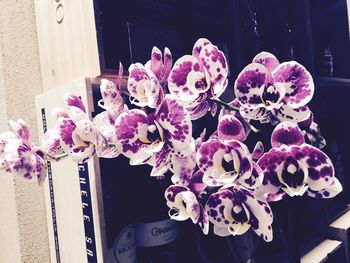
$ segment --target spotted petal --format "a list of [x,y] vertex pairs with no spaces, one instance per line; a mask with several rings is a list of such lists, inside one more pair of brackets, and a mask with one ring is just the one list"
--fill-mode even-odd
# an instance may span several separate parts
[[272,220],[272,215],[271,210],[266,203],[256,200],[252,192],[242,187],[235,186],[219,190],[219,191],[210,196],[206,204],[206,210],[208,211],[209,219],[214,225],[214,232],[218,235],[222,236],[235,235],[239,235],[244,234],[251,226],[258,235],[263,237],[265,241],[272,241],[272,230],[271,226]]
[[10,120],[9,123],[10,126],[16,135],[20,138],[25,142],[28,143],[30,139],[30,133],[27,124],[21,119],[16,120],[18,121],[14,121]]
[[258,141],[255,146],[252,154],[252,158],[255,159],[259,159],[264,153],[264,146],[262,142],[260,141]]
[[86,113],[86,110],[84,105],[82,101],[78,96],[71,93],[66,93],[64,97],[66,104],[69,108],[74,107],[79,109],[83,112]]
[[272,110],[274,117],[280,121],[289,121],[298,122],[303,121],[309,117],[311,113],[311,112],[307,106],[302,106],[298,108],[292,108],[291,106],[287,105],[283,105],[278,109],[274,109]]
[[173,175],[171,179],[173,183],[175,183],[181,185],[188,186],[190,183],[191,178],[195,170],[196,165],[195,156],[196,156],[195,145],[194,141],[192,139],[192,141],[188,147],[188,149],[185,149],[177,152],[171,155],[171,169],[173,173]]
[[227,84],[228,68],[226,59],[224,54],[215,46],[211,44],[208,44],[203,46],[200,52],[199,57],[200,62],[208,73],[210,77],[210,82],[214,97],[219,97],[225,89]]
[[244,118],[249,119],[258,120],[262,123],[267,123],[272,121],[275,119],[271,111],[266,109],[264,106],[259,107],[255,108],[245,107],[247,106],[242,106],[240,109],[240,113]]
[[64,151],[61,145],[59,129],[58,131],[57,127],[53,127],[55,128],[48,129],[45,133],[42,140],[42,146],[45,152],[50,155],[53,156],[55,156],[60,155],[64,153]]
[[337,178],[333,178],[333,183],[326,188],[318,191],[315,191],[309,188],[306,192],[308,196],[315,198],[322,198],[324,199],[329,198],[333,198],[343,190],[342,186]]
[[205,72],[201,71],[201,66],[199,61],[193,56],[185,55],[176,61],[170,73],[168,81],[169,81],[168,86],[170,93],[178,98],[183,101],[192,101],[198,98],[201,93],[206,91],[210,86],[208,85]]
[[120,141],[121,147],[121,151],[125,156],[129,158],[131,163],[136,164],[143,164],[148,159],[149,159],[152,153],[145,151],[143,145],[150,142],[147,137],[147,133],[148,125],[147,115],[142,111],[137,109],[133,109],[124,112],[120,115],[118,117],[115,124],[116,130],[116,140]]
[[254,57],[252,62],[261,64],[264,66],[271,72],[280,64],[276,57],[272,54],[268,52],[261,52]]
[[273,72],[273,76],[276,84],[283,84],[285,88],[286,92],[284,99],[285,103],[293,108],[298,108],[307,104],[312,98],[314,91],[314,85],[312,77],[310,73],[306,70],[304,66],[294,61],[289,62],[285,62],[279,65]]
[[335,176],[334,168],[332,163],[328,156],[320,150],[310,145],[305,144],[299,147],[292,147],[291,152],[296,159],[304,166],[306,167],[308,174],[308,185],[311,190],[317,191],[322,190],[329,187],[333,183]]
[[33,152],[32,149],[25,145],[21,139],[12,139],[5,145],[4,152],[4,156],[7,163],[10,169],[11,173],[22,178],[29,180],[37,180],[40,185],[43,181],[46,174],[45,166],[45,162],[43,158]]
[[248,108],[255,109],[264,106],[263,102],[261,98],[261,93],[260,88],[265,84],[268,73],[267,69],[263,65],[256,63],[251,63],[244,68],[238,76],[235,82],[234,87],[235,95],[239,100],[242,105]]
[[188,146],[192,138],[192,124],[189,115],[183,106],[181,105],[174,99],[169,96],[167,96],[161,105],[157,110],[155,117],[155,119],[160,125],[163,128],[164,132],[165,139],[172,143],[173,148],[176,150],[180,150]]
[[193,47],[192,54],[192,55],[198,59],[199,59],[200,54],[202,49],[203,49],[203,47],[209,44],[211,44],[211,43],[208,39],[204,38],[201,38],[197,40]]
[[239,141],[243,141],[246,139],[246,135],[245,130],[241,122],[235,117],[231,115],[226,115],[220,118],[217,130],[218,130],[218,135],[221,140],[230,140],[234,139]]
[[274,130],[271,137],[271,143],[272,147],[278,147],[282,145],[288,145],[286,146],[296,145],[300,145],[304,143],[305,142],[304,137],[304,135],[296,123],[288,122],[283,122],[279,124],[278,124]]
[[103,105],[99,104],[100,106],[101,107],[109,112],[111,118],[115,119],[124,109],[125,108],[124,101],[121,95],[119,90],[114,83],[108,80],[102,78],[100,88],[102,97]]
[[281,199],[285,194],[282,190],[282,195],[280,191],[282,185],[277,176],[282,174],[284,162],[288,155],[287,151],[283,151],[273,148],[269,152],[265,153],[259,160],[257,164],[259,165],[262,170],[264,177],[261,185],[256,188],[255,194],[260,200],[277,201]]
[[259,236],[265,241],[268,242],[272,241],[273,237],[272,227],[273,217],[272,211],[269,205],[265,202],[256,199],[251,192],[245,191],[246,198],[245,202],[245,206],[249,212],[251,216],[250,217],[250,224],[252,228],[256,233]]

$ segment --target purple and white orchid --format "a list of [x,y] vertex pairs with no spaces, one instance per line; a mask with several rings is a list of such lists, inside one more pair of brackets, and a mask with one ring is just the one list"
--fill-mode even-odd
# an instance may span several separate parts
[[207,39],[201,38],[195,44],[193,48],[192,55],[186,55],[177,60],[173,68],[170,73],[168,86],[170,93],[174,95],[186,108],[189,112],[193,121],[204,116],[209,110],[214,115],[217,109],[217,104],[210,100],[219,97],[226,89],[228,82],[228,67],[226,59],[223,53]]
[[121,143],[121,152],[130,159],[130,165],[138,165],[147,163],[153,166],[151,176],[162,176],[171,166],[172,155],[181,155],[180,151],[189,149],[192,139],[192,124],[189,115],[182,105],[170,96],[166,96],[162,103],[158,107],[155,112],[147,114],[143,111],[138,109],[133,109],[122,113],[116,120],[116,139]]
[[209,230],[209,222],[208,215],[205,209],[198,198],[199,194],[207,187],[202,181],[203,173],[200,171],[198,171],[189,178],[187,186],[181,185],[173,185],[169,186],[165,192],[165,196],[167,203],[168,207],[170,208],[169,213],[170,218],[178,221],[182,221],[186,220],[190,218],[194,224],[198,223],[202,230],[204,234],[208,234]]
[[267,203],[256,199],[252,190],[247,189],[242,186],[234,185],[222,188],[218,191],[210,196],[205,207],[208,213],[210,222],[214,223],[214,233],[219,236],[240,235],[244,234],[247,230],[251,228],[261,237],[266,241],[271,241],[273,236],[272,229],[273,215],[271,209]]
[[202,144],[197,153],[197,164],[200,170],[204,173],[203,180],[208,186],[221,186],[238,182],[248,188],[252,188],[253,189],[262,182],[262,173],[260,168],[252,159],[251,155],[247,146],[242,143],[246,139],[246,134],[243,126],[237,118],[231,115],[226,115],[220,118],[217,131],[217,136],[213,136],[207,141]]
[[243,116],[249,119],[258,120],[262,122],[290,121],[299,122],[309,118],[310,111],[306,105],[312,98],[314,91],[314,83],[311,75],[302,65],[295,61],[285,62],[280,64],[276,57],[270,53],[266,52],[262,52],[255,57],[252,63],[245,67],[239,75],[234,85],[235,95],[239,100],[242,105],[240,111]]
[[118,76],[115,85],[113,82],[106,79],[102,79],[101,82],[100,89],[102,97],[102,101],[99,101],[99,106],[106,110],[101,113],[97,114],[93,120],[94,127],[98,127],[98,130],[102,135],[105,138],[107,146],[103,148],[103,152],[97,154],[106,158],[113,158],[117,157],[120,153],[120,144],[118,140],[116,140],[115,135],[116,131],[115,124],[117,117],[124,111],[128,110],[128,109],[121,94],[123,67],[120,63]]
[[13,131],[9,131],[0,133],[0,170],[4,170],[26,180],[37,180],[38,184],[43,184],[46,174],[46,162],[44,158],[48,159],[52,158],[40,148],[30,142],[30,133],[27,124],[23,120],[19,119],[16,121],[10,121],[9,123]]
[[[65,96],[66,109],[54,109],[53,115],[58,124],[47,131],[42,139],[42,149],[30,143],[29,129],[23,120],[9,122],[13,130],[0,133],[0,169],[30,180],[35,179],[41,184],[45,177],[46,160],[57,160],[67,154],[79,163],[87,161],[94,155],[105,158],[115,158],[121,154],[130,159],[130,165],[150,164],[153,168],[150,176],[165,177],[170,170],[172,185],[167,188],[165,195],[171,218],[179,221],[190,219],[201,227],[204,234],[208,234],[210,222],[214,225],[214,233],[220,236],[241,235],[251,229],[265,241],[271,241],[273,214],[267,202],[277,201],[287,196],[299,196],[306,195],[317,198],[332,198],[343,189],[336,177],[332,163],[328,156],[317,148],[305,143],[304,136],[308,137],[311,143],[321,148],[325,143],[307,105],[314,93],[314,84],[310,73],[301,65],[294,61],[280,63],[274,55],[264,52],[257,55],[250,64],[243,69],[234,84],[235,99],[228,104],[218,99],[228,85],[228,65],[224,54],[207,39],[201,38],[195,44],[191,55],[182,56],[173,66],[171,52],[166,48],[163,53],[156,47],[152,49],[151,58],[145,65],[138,63],[130,65],[127,87],[131,104],[129,108],[124,102],[122,87],[123,68],[121,64],[115,83],[102,78],[100,87],[102,99],[98,104],[104,111],[91,120],[88,111],[79,97],[71,93]],[[263,123],[278,123],[271,136],[272,149],[265,153],[264,144],[257,142],[251,154],[244,142],[250,133],[259,131],[249,124],[250,120],[257,120]],[[209,112],[214,116],[219,105],[223,106],[218,117],[217,129],[206,139],[206,127],[197,138],[193,138],[191,120],[199,119]]]
[[241,186],[234,186],[236,185],[222,188],[217,192],[211,195],[208,200],[205,207],[208,213],[210,222],[214,223],[214,233],[219,236],[241,235],[248,231],[251,227],[257,235],[261,237],[266,241],[272,241],[272,225],[273,217],[271,209],[267,203],[256,199],[252,191]]
[[301,196],[305,193],[309,196],[319,198],[329,198],[333,197],[342,191],[342,187],[334,173],[334,168],[331,161],[327,155],[320,150],[312,146],[305,143],[304,139],[304,135],[296,123],[284,122],[276,126],[271,138],[272,149],[261,157],[258,162],[264,174],[263,182],[256,190],[257,196],[268,201],[277,201],[283,198],[287,195],[292,196]]
[[167,81],[172,65],[172,56],[170,50],[167,48],[165,48],[164,53],[164,62],[162,59],[162,53],[158,48],[154,47],[151,56],[151,60],[144,65],[140,63],[131,64],[129,68],[129,76],[128,83],[127,87],[130,94],[130,101],[134,104],[140,107],[144,107],[147,106],[151,108],[156,108],[161,103],[164,98],[164,94],[167,88]]
[[95,152],[101,157],[110,158],[116,156],[118,152],[118,150],[115,145],[110,145],[106,139],[98,129],[93,124],[90,120],[82,100],[77,96],[73,94],[66,94],[65,99],[68,110],[62,109],[55,109],[54,114],[57,120],[57,126],[50,129],[48,134],[53,136],[44,136],[43,143],[47,152],[55,156],[63,151],[73,158],[72,159],[80,163],[85,162],[91,158]]

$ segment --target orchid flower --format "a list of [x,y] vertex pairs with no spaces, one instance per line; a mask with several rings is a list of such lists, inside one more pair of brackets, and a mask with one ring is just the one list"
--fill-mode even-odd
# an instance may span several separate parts
[[7,172],[12,173],[22,178],[29,180],[37,180],[39,184],[43,184],[46,174],[46,163],[43,157],[50,158],[44,151],[30,142],[30,133],[27,124],[23,120],[19,119],[16,121],[10,121],[9,123],[13,131],[13,132],[8,131],[6,132],[0,133],[0,170],[4,170]]
[[109,151],[108,158],[113,158],[117,157],[120,153],[119,149],[120,147],[118,142],[115,137],[116,130],[115,129],[115,122],[118,116],[124,111],[128,110],[128,108],[125,104],[122,96],[121,95],[121,83],[122,81],[123,67],[120,63],[118,76],[116,81],[116,85],[112,82],[106,79],[102,79],[101,82],[100,89],[102,97],[102,101],[99,101],[99,106],[105,110],[105,111],[96,115],[93,121],[93,124],[103,136],[106,140],[110,149],[114,144],[113,150]]
[[189,112],[193,121],[204,116],[209,110],[213,115],[216,113],[217,105],[210,99],[217,99],[225,90],[228,83],[228,67],[226,59],[223,53],[207,39],[201,38],[195,44],[193,48],[192,55],[186,55],[177,60],[173,68],[170,73],[168,86],[170,93],[174,95],[186,108]]
[[334,168],[331,161],[327,155],[320,150],[304,142],[304,135],[296,123],[288,122],[281,122],[272,133],[271,142],[273,148],[259,159],[258,163],[262,170],[264,175],[263,183],[256,189],[256,196],[264,200],[271,201],[277,201],[283,198],[287,195],[292,196],[302,196],[305,192],[309,197],[324,198],[329,198],[333,197],[342,191],[342,186],[334,174]]
[[[249,123],[249,119],[244,118],[240,113],[239,111],[227,109],[223,107],[221,108],[219,115],[219,119],[223,116],[228,115],[232,115],[238,119],[242,124],[243,125],[246,136],[246,137],[248,136],[250,132],[252,127]],[[229,103],[228,104],[228,105],[233,107],[239,109],[241,108],[241,104],[238,99],[235,99]]]
[[42,144],[44,145],[47,150],[55,156],[63,149],[63,151],[71,156],[74,161],[81,163],[85,162],[91,158],[96,151],[98,156],[108,158],[111,156],[113,157],[117,147],[109,145],[107,141],[90,120],[83,103],[79,97],[73,94],[65,94],[65,100],[68,110],[60,109],[54,109],[53,114],[57,120],[58,125],[48,130],[48,134],[49,134],[54,136],[44,136]]
[[214,233],[219,236],[240,235],[244,234],[248,229],[252,228],[255,232],[258,235],[268,242],[272,240],[273,235],[272,228],[273,217],[271,209],[267,203],[256,199],[252,190],[247,189],[240,185],[233,185],[221,188],[218,192],[212,194],[207,201],[205,208],[209,216],[209,221],[214,224]]
[[169,213],[170,218],[178,221],[182,221],[186,220],[190,218],[194,224],[198,223],[202,230],[204,234],[208,234],[209,230],[209,224],[208,215],[203,206],[197,196],[203,191],[206,186],[202,181],[203,174],[201,171],[197,171],[188,181],[187,186],[181,185],[172,185],[167,188],[165,192],[165,196],[167,203],[168,207],[170,208]]
[[167,95],[161,104],[157,107],[156,111],[147,114],[143,111],[138,109],[134,109],[126,111],[120,114],[116,121],[116,138],[121,144],[121,152],[130,159],[130,165],[138,165],[147,163],[153,166],[151,176],[162,176],[171,166],[171,161],[174,154],[181,156],[182,151],[187,151],[193,141],[192,136],[192,124],[189,116],[186,110],[171,96]]
[[200,170],[204,173],[203,182],[209,186],[221,186],[238,182],[248,188],[254,188],[262,182],[262,173],[260,167],[253,161],[248,149],[247,146],[242,143],[245,140],[246,136],[244,128],[240,121],[235,117],[231,115],[226,115],[220,118],[217,131],[217,136],[213,136],[199,147],[197,155],[197,164]]
[[273,54],[266,52],[262,52],[255,57],[252,63],[245,67],[239,75],[235,83],[235,95],[239,100],[242,105],[240,111],[243,116],[249,119],[259,120],[261,122],[267,122],[286,121],[299,122],[305,120],[310,115],[310,111],[306,105],[312,98],[314,91],[314,85],[312,77],[308,71],[300,64],[294,61],[286,62],[280,64]]
[[154,47],[151,56],[151,60],[144,65],[140,63],[131,64],[129,68],[129,76],[128,83],[127,87],[130,94],[130,99],[132,103],[140,107],[144,107],[147,106],[151,108],[155,108],[160,105],[164,97],[164,93],[167,88],[167,79],[169,75],[172,65],[172,56],[170,50],[167,48],[165,48],[164,53],[164,61],[162,61],[162,53],[158,48]]

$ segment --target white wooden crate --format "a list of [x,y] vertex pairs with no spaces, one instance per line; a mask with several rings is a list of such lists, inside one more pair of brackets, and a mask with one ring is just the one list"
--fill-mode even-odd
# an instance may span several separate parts
[[[73,263],[88,262],[103,262],[104,257],[105,239],[103,223],[104,221],[99,169],[99,163],[97,158],[89,161],[84,165],[78,165],[68,157],[60,162],[48,162],[48,176],[44,184],[45,190],[45,197],[51,257],[51,262]],[[55,125],[55,121],[51,116],[51,110],[55,107],[64,107],[63,95],[67,92],[72,92],[82,98],[90,113],[93,109],[90,78],[82,78],[68,84],[39,95],[36,99],[36,107],[39,135],[41,139],[46,129]]]

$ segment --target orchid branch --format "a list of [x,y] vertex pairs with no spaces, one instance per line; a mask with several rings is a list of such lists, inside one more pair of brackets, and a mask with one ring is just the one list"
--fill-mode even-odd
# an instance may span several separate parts
[[239,108],[228,104],[229,103],[226,103],[218,99],[212,98],[210,100],[219,105],[229,110],[235,111],[239,112],[240,110]]

